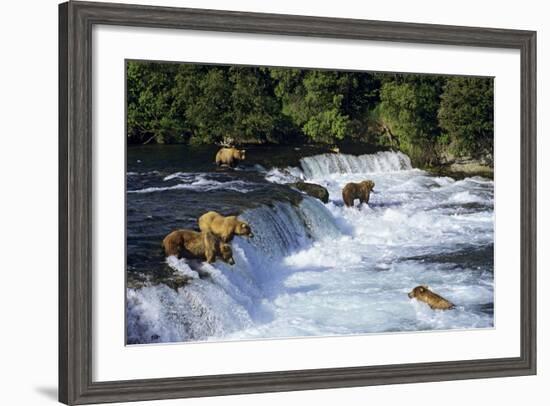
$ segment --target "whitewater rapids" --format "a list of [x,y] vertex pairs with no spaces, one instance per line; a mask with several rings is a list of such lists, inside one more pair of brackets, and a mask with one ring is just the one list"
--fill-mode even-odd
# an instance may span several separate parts
[[[173,258],[167,260],[172,270],[190,280],[177,290],[162,283],[127,289],[127,340],[129,344],[146,343],[321,336],[426,330],[486,328],[493,327],[494,279],[493,275],[494,223],[493,198],[493,180],[477,177],[455,180],[448,177],[436,177],[413,167],[407,155],[393,151],[367,155],[323,154],[302,158],[298,167],[261,169],[262,176],[276,187],[299,179],[323,185],[329,191],[330,199],[326,205],[306,195],[299,204],[282,201],[245,210],[241,216],[251,224],[255,237],[249,240],[237,237],[233,241],[235,264],[193,264]],[[182,182],[165,186],[161,183],[128,192],[128,196],[144,196],[190,190],[209,192],[216,188],[233,187],[245,198],[257,185],[245,178],[219,182],[203,174],[183,174],[175,172],[161,179]],[[343,206],[341,191],[346,182],[372,179],[376,184],[368,206],[349,208]],[[408,292],[421,283],[426,285],[455,304],[456,310],[436,311],[407,297]]]

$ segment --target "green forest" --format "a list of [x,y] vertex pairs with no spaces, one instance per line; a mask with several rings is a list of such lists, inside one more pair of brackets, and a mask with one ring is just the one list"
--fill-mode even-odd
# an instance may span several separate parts
[[129,144],[169,143],[216,144],[222,145],[315,143],[336,146],[346,143],[363,143],[401,150],[417,162],[432,166],[447,157],[477,159],[492,164],[493,152],[493,79],[477,77],[357,72],[305,69],[186,64],[128,61],[127,66],[127,134]]

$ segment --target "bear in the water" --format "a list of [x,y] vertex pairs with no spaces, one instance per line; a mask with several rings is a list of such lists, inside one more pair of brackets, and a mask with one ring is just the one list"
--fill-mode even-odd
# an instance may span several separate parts
[[215,161],[218,166],[225,165],[230,167],[234,167],[241,161],[245,160],[245,155],[246,151],[237,149],[233,147],[228,148],[224,147],[219,150],[216,155]]
[[205,260],[209,263],[215,262],[218,258],[232,266],[234,263],[233,254],[231,246],[223,242],[212,233],[208,232],[198,232],[191,230],[182,229],[175,230],[170,233],[164,238],[162,243],[166,256],[174,255],[180,258],[196,259]]
[[415,298],[418,300],[428,304],[432,309],[443,310],[449,310],[454,308],[456,306],[454,304],[437,294],[433,292],[425,285],[421,285],[414,288],[408,295],[409,298]]
[[200,230],[203,232],[210,232],[226,243],[233,239],[234,235],[238,235],[250,237],[254,237],[249,224],[238,219],[237,216],[223,216],[214,211],[210,211],[201,216],[198,221]]
[[375,184],[372,180],[367,180],[359,183],[355,183],[351,182],[345,185],[342,191],[342,195],[344,203],[348,208],[354,206],[355,199],[359,199],[361,203],[369,203],[370,193],[373,189]]

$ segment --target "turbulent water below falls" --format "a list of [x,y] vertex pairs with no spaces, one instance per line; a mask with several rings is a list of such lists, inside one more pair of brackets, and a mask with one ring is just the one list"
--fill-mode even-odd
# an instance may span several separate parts
[[[268,163],[246,165],[234,171],[217,171],[213,165],[197,173],[181,168],[171,160],[144,154],[134,156],[129,149],[127,185],[128,248],[127,339],[128,344],[361,334],[403,331],[483,328],[493,327],[493,244],[494,236],[493,181],[478,177],[457,180],[447,177],[436,177],[412,167],[409,158],[401,153],[383,152],[358,156],[340,154],[318,154],[302,158],[297,166],[270,167]],[[161,238],[174,228],[196,228],[196,218],[207,209],[229,214],[239,214],[251,224],[255,237],[249,240],[238,237],[233,240],[234,267],[220,262],[209,264],[164,257],[160,249]],[[348,209],[343,206],[341,191],[346,182],[371,179],[377,184],[368,205]],[[423,283],[455,304],[456,308],[449,311],[436,311],[406,296],[409,290]],[[327,204],[300,194],[285,184],[299,179],[320,184],[328,189],[331,199]],[[184,282],[174,287],[174,278]]]

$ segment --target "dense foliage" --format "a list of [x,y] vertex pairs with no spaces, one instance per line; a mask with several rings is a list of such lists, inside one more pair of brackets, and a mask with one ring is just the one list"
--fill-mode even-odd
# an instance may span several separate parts
[[158,63],[133,61],[127,63],[127,135],[130,143],[218,143],[222,144],[311,142],[333,144],[351,141],[390,146],[404,151],[417,160],[428,164],[436,162],[442,155],[459,157],[492,158],[493,132],[493,82],[491,78],[454,77],[431,75],[393,74],[286,68],[272,68]]
[[179,67],[173,64],[161,64],[130,62],[127,66],[127,135],[131,142],[145,143],[153,141],[160,143],[166,143],[178,141],[182,132],[185,131],[186,121],[181,119],[185,110],[179,101],[180,97],[176,88],[174,79]]
[[379,119],[383,124],[384,129],[399,143],[399,148],[405,152],[428,163],[432,163],[437,157],[436,147],[441,133],[438,123],[438,112],[443,83],[445,79],[437,76],[419,75],[401,75],[384,81],[380,93]]
[[492,80],[467,77],[453,77],[446,81],[441,98],[440,107],[438,112],[439,124],[443,131],[448,135],[451,152],[456,155],[470,155],[476,158],[484,158],[492,161],[493,147],[493,103],[494,97]]

